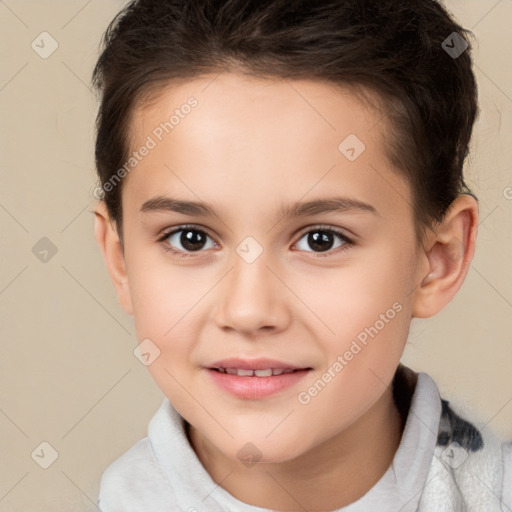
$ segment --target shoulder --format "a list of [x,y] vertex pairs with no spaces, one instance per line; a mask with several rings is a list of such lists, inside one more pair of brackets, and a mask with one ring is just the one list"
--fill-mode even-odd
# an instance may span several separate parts
[[146,437],[139,441],[128,450],[110,464],[103,473],[101,483],[107,485],[114,483],[122,484],[126,481],[131,480],[132,478],[141,476],[149,470],[153,472],[157,467],[154,455],[148,438]]
[[442,447],[446,447],[452,443],[456,443],[468,452],[475,452],[482,449],[484,445],[482,433],[474,424],[461,416],[461,414],[465,416],[472,415],[469,411],[461,411],[462,406],[455,405],[444,399],[441,399],[442,409],[439,426],[437,445]]
[[512,508],[512,442],[503,440],[465,404],[461,401],[455,400],[450,401],[441,399],[442,406],[436,445],[427,484],[422,499],[424,512],[431,511],[430,504],[436,504],[434,510],[440,511],[449,510],[457,510],[457,506],[469,506],[468,510],[485,510],[489,512],[501,512]]
[[[503,488],[502,492],[503,508],[505,510],[512,510],[512,440],[502,444],[502,451],[503,473]],[[504,507],[508,507],[508,509]]]
[[98,505],[103,512],[126,512],[142,510],[141,506],[150,506],[151,512],[159,512],[164,509],[158,507],[164,503],[168,506],[173,502],[172,486],[163,472],[147,436],[139,441],[117,459],[109,465],[102,475],[98,500]]

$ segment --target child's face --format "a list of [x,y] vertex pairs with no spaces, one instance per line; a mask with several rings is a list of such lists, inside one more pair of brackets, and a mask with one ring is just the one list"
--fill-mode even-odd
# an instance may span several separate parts
[[[132,122],[132,151],[138,151],[150,135],[156,144],[126,177],[122,188],[127,284],[120,303],[134,316],[138,341],[148,338],[161,350],[149,369],[156,382],[182,416],[226,455],[237,459],[239,450],[250,441],[261,453],[261,461],[276,462],[297,457],[348,428],[370,409],[390,397],[389,385],[402,354],[414,309],[415,291],[426,271],[425,254],[416,249],[410,186],[390,167],[382,138],[388,128],[380,114],[365,107],[350,94],[312,81],[264,81],[233,74],[220,74],[170,88],[156,104],[136,112]],[[245,377],[222,375],[211,369],[215,362],[231,358],[254,360],[267,357],[305,370],[282,377]],[[279,210],[292,204],[336,198],[365,203],[369,207],[351,207],[344,210],[286,217]],[[145,203],[157,197],[208,203],[218,216],[141,209]],[[178,232],[160,243],[156,240],[171,229],[190,224],[206,233]],[[168,134],[156,128],[179,109],[179,120]],[[337,147],[352,133],[367,146],[362,154],[355,138]],[[168,245],[189,255],[183,258],[165,250]],[[192,108],[181,108],[192,95],[199,102]],[[339,230],[354,243],[348,243],[327,229]],[[258,398],[258,385],[264,390]]]

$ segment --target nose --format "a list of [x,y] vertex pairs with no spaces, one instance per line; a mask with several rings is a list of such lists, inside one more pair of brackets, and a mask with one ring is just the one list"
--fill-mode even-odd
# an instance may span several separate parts
[[290,314],[287,301],[290,293],[280,277],[268,260],[263,252],[255,261],[247,262],[235,252],[233,256],[233,265],[231,269],[219,285],[217,299],[218,297],[215,319],[218,326],[225,330],[231,330],[250,335],[267,331],[277,332],[286,328],[290,320]]

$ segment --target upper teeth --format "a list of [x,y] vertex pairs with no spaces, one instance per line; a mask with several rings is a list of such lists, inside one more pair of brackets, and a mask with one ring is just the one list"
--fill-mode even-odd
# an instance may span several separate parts
[[252,370],[248,369],[226,368],[217,368],[221,373],[225,373],[233,375],[243,376],[247,376],[268,377],[275,375],[279,375],[283,373],[289,373],[295,371],[292,369],[270,369]]

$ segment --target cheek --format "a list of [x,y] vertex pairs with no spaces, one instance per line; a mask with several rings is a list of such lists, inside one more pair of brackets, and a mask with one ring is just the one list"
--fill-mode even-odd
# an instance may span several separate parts
[[148,265],[143,278],[136,279],[131,287],[136,335],[139,343],[147,339],[151,340],[150,349],[157,354],[147,368],[156,384],[178,409],[187,406],[187,395],[180,384],[186,386],[192,369],[190,365],[190,354],[195,344],[193,340],[197,339],[194,323],[194,311],[192,307],[199,300],[177,271],[170,275],[154,266],[151,269]]
[[387,331],[390,324],[398,324],[395,328],[401,328],[405,311],[409,308],[410,294],[413,288],[413,270],[410,257],[391,250],[378,250],[360,257],[355,256],[350,265],[327,273],[323,272],[308,278],[303,284],[302,293],[307,299],[308,306],[326,325],[326,334],[331,331],[331,337],[344,339],[356,336],[365,328],[379,322],[383,314]]
[[157,256],[151,261],[140,256],[131,258],[129,270],[128,268],[136,334],[138,342],[148,339],[156,346],[160,354],[147,368],[159,386],[169,398],[181,399],[179,382],[185,382],[188,373],[193,369],[190,362],[191,355],[200,338],[202,319],[198,317],[203,303],[201,299],[205,297],[211,287],[212,277],[206,270],[200,270],[196,268],[167,264],[161,256]]
[[310,282],[303,292],[308,294],[308,306],[317,313],[326,327],[319,324],[318,332],[322,331],[322,343],[325,356],[322,371],[329,371],[337,377],[324,376],[326,381],[331,379],[333,383],[323,397],[345,410],[349,400],[351,410],[368,403],[382,391],[399,363],[408,335],[411,316],[411,284],[413,280],[413,252],[399,251],[391,243],[353,260],[345,269],[339,269],[320,281]]
[[165,261],[165,256],[158,251],[153,251],[154,253],[145,258],[143,254],[135,255],[129,260],[128,273],[135,322],[138,334],[147,337],[155,336],[157,338],[167,337],[174,332],[179,331],[193,313],[194,307],[207,292],[211,285],[211,279],[206,272],[190,267],[176,265]]

